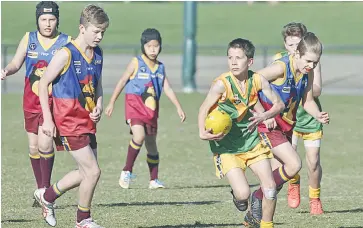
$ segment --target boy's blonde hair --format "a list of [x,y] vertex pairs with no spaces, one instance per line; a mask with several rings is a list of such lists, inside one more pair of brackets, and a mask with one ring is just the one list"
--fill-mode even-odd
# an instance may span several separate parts
[[313,33],[311,32],[307,32],[302,38],[297,47],[297,51],[299,51],[300,55],[301,56],[305,55],[306,52],[311,52],[321,56],[322,52],[322,45],[320,41],[317,36]]
[[83,9],[80,19],[80,24],[81,24],[87,28],[89,25],[90,24],[91,24],[99,28],[106,29],[109,25],[109,18],[105,11],[100,7],[96,5],[92,4],[88,5]]

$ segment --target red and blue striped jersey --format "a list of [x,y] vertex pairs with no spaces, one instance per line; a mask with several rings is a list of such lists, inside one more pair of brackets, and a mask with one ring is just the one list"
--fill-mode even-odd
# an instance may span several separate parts
[[[26,68],[25,81],[24,93],[23,100],[23,109],[28,112],[37,113],[41,113],[41,107],[40,105],[38,87],[39,81],[56,51],[66,44],[70,41],[71,37],[65,34],[61,33],[57,36],[53,38],[49,45],[45,45],[43,41],[37,37],[40,35],[38,31],[26,33],[25,37],[27,40],[25,63]],[[49,88],[49,103],[50,105],[52,100],[51,97],[51,85]]]
[[[296,112],[300,102],[304,94],[306,86],[307,86],[308,74],[295,75],[295,71],[293,68],[293,61],[292,56],[285,56],[279,59],[274,62],[282,64],[285,70],[284,73],[283,78],[276,79],[276,80],[270,83],[271,87],[281,98],[285,105],[285,109],[280,114],[275,117],[276,122],[283,132],[287,132],[291,130],[295,123],[296,119]],[[260,90],[259,95],[260,101],[265,110],[269,110],[273,105],[271,101]],[[268,130],[263,123],[259,127],[259,132],[267,132]]]
[[135,58],[134,62],[136,65],[135,71],[128,81],[125,88],[125,104],[126,120],[133,119],[140,119],[149,124],[155,126],[157,122],[159,106],[159,101],[162,93],[165,76],[165,68],[163,63],[159,62],[152,68],[147,64],[146,56],[142,55]]
[[84,134],[90,133],[94,134],[96,131],[96,126],[89,116],[96,104],[96,90],[102,74],[103,56],[101,48],[97,47],[93,49],[93,58],[88,58],[80,49],[77,44],[72,41],[63,48],[68,51],[69,57],[67,64],[61,73],[53,83],[53,89],[52,93],[53,97],[53,112],[55,123],[59,131],[61,136],[78,136]]

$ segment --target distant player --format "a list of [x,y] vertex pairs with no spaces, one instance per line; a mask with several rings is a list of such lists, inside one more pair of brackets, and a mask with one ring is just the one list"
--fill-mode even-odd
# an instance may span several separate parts
[[[322,205],[320,199],[320,183],[322,176],[322,170],[320,162],[320,151],[321,139],[323,134],[322,129],[322,124],[304,110],[304,108],[300,105],[297,111],[296,118],[296,125],[295,125],[292,137],[292,146],[296,151],[299,136],[303,138],[306,151],[306,162],[308,169],[310,208],[310,213],[313,215],[323,214]],[[274,60],[279,59],[288,55],[293,55],[295,52],[298,44],[307,31],[306,27],[301,23],[292,22],[284,26],[282,33],[286,50],[275,55]],[[300,175],[296,174],[289,182],[288,193],[288,205],[292,208],[297,208],[300,203]],[[320,61],[314,69],[313,94],[316,103],[321,111],[321,106],[318,97],[320,96],[322,89],[321,66]],[[278,161],[271,165],[275,168],[279,166]]]
[[[92,220],[90,209],[94,191],[100,176],[100,170],[97,159],[96,125],[101,117],[103,103],[102,77],[103,55],[99,45],[109,24],[109,18],[102,8],[94,5],[88,5],[81,13],[78,37],[63,47],[53,58],[39,83],[39,91],[40,101],[44,117],[43,131],[49,138],[57,136],[60,138],[62,147],[70,153],[78,165],[78,169],[70,172],[57,182],[47,189],[36,190],[34,194],[41,202],[45,221],[51,226],[56,226],[56,220],[53,205],[56,199],[69,190],[79,186],[79,197],[76,224],[76,228],[101,228]],[[51,111],[47,103],[47,87],[53,82],[53,108],[54,124]]]
[[[11,75],[17,73],[25,61],[26,68],[24,94],[23,99],[24,123],[28,137],[29,149],[29,154],[32,167],[38,189],[50,186],[51,176],[54,160],[53,139],[46,136],[42,131],[43,117],[40,105],[38,87],[39,81],[56,51],[70,41],[71,37],[58,31],[59,19],[59,7],[55,2],[49,1],[42,1],[37,4],[36,9],[36,17],[37,31],[27,32],[20,42],[15,55],[10,63],[2,70],[1,75],[2,80]],[[48,92],[48,100],[50,106],[52,102],[51,93],[51,85]],[[33,206],[39,206],[39,202],[34,200]]]
[[125,88],[125,115],[127,124],[131,127],[132,138],[129,144],[126,163],[120,175],[119,184],[122,188],[129,189],[130,182],[134,175],[132,174],[134,163],[144,142],[147,150],[147,163],[149,167],[150,177],[149,188],[154,189],[166,187],[158,180],[159,152],[156,145],[157,125],[159,113],[159,101],[163,90],[167,96],[175,106],[182,123],[185,119],[185,114],[180,104],[167,79],[164,64],[158,61],[157,58],[161,51],[162,43],[162,39],[158,30],[149,28],[141,34],[141,49],[143,54],[132,59],[118,83],[115,89],[108,105],[105,111],[106,115],[111,116],[114,108],[114,105],[121,91]]
[[[270,147],[273,154],[282,164],[279,168],[274,169],[274,178],[277,188],[280,189],[284,183],[291,179],[298,173],[301,168],[301,159],[290,143],[288,138],[291,138],[293,127],[296,120],[296,111],[301,101],[304,109],[312,115],[318,121],[325,124],[329,122],[329,115],[325,112],[321,112],[314,100],[312,87],[314,78],[313,70],[317,65],[322,54],[322,45],[317,37],[312,33],[307,32],[302,38],[297,47],[295,54],[286,56],[276,61],[268,67],[258,71],[258,72],[271,82],[271,86],[280,96],[285,104],[285,110],[274,118],[277,125],[276,129],[271,129],[263,123],[259,127],[260,136],[264,143]],[[254,218],[259,221],[262,217],[262,208],[261,201],[263,197],[263,193],[261,188],[252,193],[251,204],[251,211]],[[259,93],[259,98],[264,110],[269,110],[271,106],[271,102],[263,93]],[[250,219],[246,217],[246,220]]]
[[[272,91],[267,80],[263,77],[249,69],[253,62],[255,48],[251,42],[244,39],[238,38],[229,43],[227,51],[229,69],[230,71],[221,75],[215,79],[208,94],[199,110],[198,121],[200,138],[204,140],[209,140],[211,151],[214,155],[214,159],[217,177],[222,178],[226,176],[233,191],[235,205],[241,211],[247,210],[250,193],[250,189],[245,174],[245,170],[248,166],[258,177],[264,192],[263,205],[263,217],[261,223],[255,222],[251,216],[250,226],[255,227],[273,227],[273,217],[275,209],[276,199],[276,189],[270,164],[269,158],[272,158],[269,148],[261,143],[256,127],[259,123],[278,114],[283,111],[284,105],[278,95]],[[232,118],[232,127],[229,133],[224,136],[222,132],[216,135],[211,133],[211,129],[205,129],[205,120],[209,112],[216,109],[223,110]],[[263,91],[266,96],[272,101],[272,107],[266,112],[253,115],[252,110],[258,99],[258,91]]]

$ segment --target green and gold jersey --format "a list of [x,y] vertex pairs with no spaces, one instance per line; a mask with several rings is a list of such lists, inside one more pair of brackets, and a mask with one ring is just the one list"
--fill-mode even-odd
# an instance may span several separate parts
[[222,110],[229,114],[232,120],[232,126],[230,131],[221,141],[210,141],[211,152],[220,154],[225,153],[244,153],[254,148],[260,141],[257,129],[253,132],[249,132],[247,127],[250,121],[248,120],[252,115],[249,111],[256,103],[258,99],[258,93],[261,89],[261,76],[252,71],[248,71],[248,80],[245,81],[245,91],[242,91],[238,83],[238,79],[230,72],[224,73],[214,80],[214,82],[219,80],[223,82],[225,88],[225,92],[217,102],[211,109],[210,112],[216,109]]

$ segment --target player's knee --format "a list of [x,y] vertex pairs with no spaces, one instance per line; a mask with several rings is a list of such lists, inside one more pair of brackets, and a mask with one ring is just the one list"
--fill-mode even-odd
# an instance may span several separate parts
[[263,190],[264,197],[268,200],[275,200],[277,195],[277,193],[276,188],[266,187],[264,187]]
[[145,135],[139,134],[134,134],[133,137],[133,141],[138,144],[141,145],[143,144],[145,139]]
[[155,156],[158,155],[158,151],[156,143],[154,140],[145,140],[145,146],[147,150],[148,154]]
[[32,155],[38,155],[39,153],[38,145],[36,145],[32,144],[34,145],[29,145],[29,153]]
[[99,167],[98,166],[94,166],[96,167],[93,167],[85,172],[86,179],[87,178],[88,178],[93,181],[97,182],[101,174],[101,171]]
[[53,151],[53,143],[49,143],[42,141],[44,142],[39,142],[38,145],[38,150],[42,152],[49,152]]
[[314,161],[310,161],[309,166],[308,164],[308,168],[310,172],[314,172],[318,170],[320,167],[321,169],[320,161],[318,160]]
[[250,192],[249,188],[247,189],[241,189],[243,188],[234,190],[233,191],[234,198],[238,201],[244,201],[248,200],[249,196],[250,196]]
[[290,168],[293,173],[295,173],[292,175],[294,175],[299,172],[302,167],[302,162],[301,160],[297,155],[296,158],[291,160],[289,163]]

